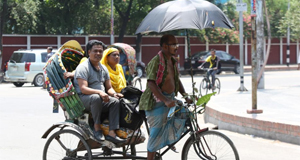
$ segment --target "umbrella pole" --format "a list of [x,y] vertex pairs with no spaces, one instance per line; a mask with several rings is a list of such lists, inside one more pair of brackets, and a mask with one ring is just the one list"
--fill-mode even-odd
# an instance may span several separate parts
[[[193,69],[191,59],[191,51],[190,40],[189,31],[190,30],[186,29],[187,42],[188,48],[188,53],[190,65],[191,68],[190,69],[192,81],[193,99],[192,97],[194,103],[194,113],[196,113],[197,106],[195,104],[196,104],[195,100],[197,101],[195,94],[195,85],[193,75]],[[196,121],[197,123],[197,116],[195,116]]]
[[195,87],[193,76],[193,69],[191,59],[191,54],[190,39],[189,32],[186,28],[187,43],[188,47],[188,53],[190,65],[190,69],[192,81],[193,96],[194,98],[195,96],[194,86]]

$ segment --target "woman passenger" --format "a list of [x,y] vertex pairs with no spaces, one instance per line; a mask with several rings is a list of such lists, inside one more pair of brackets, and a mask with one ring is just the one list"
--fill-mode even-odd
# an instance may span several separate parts
[[102,64],[106,66],[109,72],[110,77],[112,86],[114,90],[118,93],[120,93],[122,89],[126,87],[126,81],[123,70],[122,65],[119,64],[120,58],[120,54],[118,49],[114,48],[109,48],[104,51],[103,56],[100,62]]

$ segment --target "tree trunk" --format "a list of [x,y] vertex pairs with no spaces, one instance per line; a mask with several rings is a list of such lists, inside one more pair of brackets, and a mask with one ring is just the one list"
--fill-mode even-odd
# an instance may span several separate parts
[[118,39],[118,42],[123,42],[123,39],[126,32],[127,25],[129,20],[131,8],[132,6],[133,0],[130,0],[127,10],[125,14],[125,15],[121,12],[119,8],[115,5],[115,7],[120,16],[121,18],[122,16],[122,24]]
[[118,42],[123,42],[123,40],[125,33],[128,21],[128,18],[124,18],[122,24],[119,35],[118,40]]
[[0,73],[2,70],[2,61],[3,47],[2,43],[3,45],[2,37],[4,29],[4,24],[7,12],[7,0],[3,0],[2,13],[1,12],[0,23]]

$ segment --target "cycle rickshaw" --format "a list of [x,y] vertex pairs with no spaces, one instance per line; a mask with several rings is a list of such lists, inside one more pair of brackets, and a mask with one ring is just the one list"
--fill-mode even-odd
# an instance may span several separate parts
[[115,43],[111,45],[108,47],[113,47],[118,49],[120,52],[120,54],[125,54],[127,58],[127,66],[128,66],[126,71],[125,74],[124,72],[125,76],[127,82],[127,85],[130,85],[135,87],[141,90],[142,90],[141,76],[143,75],[138,75],[136,69],[137,62],[136,59],[136,52],[134,48],[127,44],[123,43]]
[[[106,141],[100,143],[96,142],[93,136],[93,130],[89,113],[85,112],[83,105],[76,92],[73,86],[71,79],[63,79],[63,73],[67,71],[71,71],[75,69],[83,55],[82,51],[73,46],[80,46],[78,42],[74,41],[69,41],[63,45],[56,54],[49,59],[44,69],[45,79],[48,91],[51,97],[59,103],[64,113],[66,121],[56,123],[45,132],[42,137],[46,139],[50,133],[56,130],[48,139],[44,147],[43,154],[43,160],[59,159],[66,160],[75,160],[110,159],[146,159],[148,157],[136,155],[141,152],[136,150],[136,144],[143,143],[142,134],[139,126],[136,127],[134,131],[130,133],[125,131],[120,134],[127,134],[127,141],[123,144],[116,144]],[[205,104],[208,102],[211,95],[206,95],[201,98],[193,106],[186,121],[186,130],[179,140],[190,133],[190,137],[186,141],[182,151],[182,159],[185,160],[192,158],[207,160],[223,160],[221,159],[239,160],[239,156],[235,147],[231,140],[223,134],[215,131],[210,131],[206,128],[200,129],[197,122],[197,113],[203,113]],[[178,141],[168,146],[168,147],[161,152],[157,152],[155,159],[162,159],[162,156],[172,148]],[[143,112],[139,112],[140,120],[145,122],[146,128],[149,134],[147,121]],[[189,106],[178,102],[179,107],[187,107]],[[121,151],[115,150],[115,148],[122,148]]]

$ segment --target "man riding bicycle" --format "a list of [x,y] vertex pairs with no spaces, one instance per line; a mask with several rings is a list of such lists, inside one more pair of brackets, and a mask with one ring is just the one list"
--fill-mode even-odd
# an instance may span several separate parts
[[220,59],[217,55],[216,57],[216,53],[215,49],[211,49],[211,55],[207,57],[205,61],[198,67],[198,69],[202,69],[203,65],[207,62],[211,63],[210,64],[209,68],[212,70],[208,70],[207,75],[208,80],[210,75],[212,76],[212,88],[215,89],[215,74],[219,71],[220,65],[219,63]]

